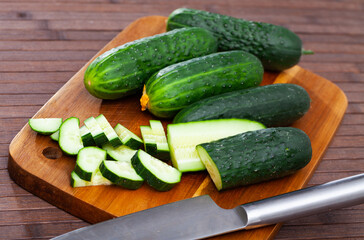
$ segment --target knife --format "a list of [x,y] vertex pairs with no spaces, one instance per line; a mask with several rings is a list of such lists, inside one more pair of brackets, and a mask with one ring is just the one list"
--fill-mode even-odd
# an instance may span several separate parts
[[208,195],[204,195],[171,203],[109,220],[72,231],[54,238],[55,240],[118,239],[138,240],[145,239],[171,240],[184,239],[201,239],[240,230],[261,227],[331,210],[360,204],[364,202],[364,173],[338,180],[265,199],[241,205],[231,209],[220,208]]

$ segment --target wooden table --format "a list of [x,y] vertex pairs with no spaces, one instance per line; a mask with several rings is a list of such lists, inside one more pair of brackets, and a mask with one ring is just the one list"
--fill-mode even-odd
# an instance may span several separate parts
[[[90,0],[58,0],[48,2],[37,0],[2,0],[0,4],[0,239],[47,239],[89,224],[53,206],[19,187],[9,177],[7,167],[9,144],[14,136],[54,93],[67,81],[100,49],[125,27],[139,17],[154,15],[168,16],[170,12],[179,7],[188,7],[201,9],[253,20],[268,22],[285,26],[297,33],[303,40],[305,48],[313,50],[317,54],[303,57],[299,65],[334,82],[344,91],[348,98],[349,104],[345,117],[322,161],[310,182],[309,186],[364,172],[364,107],[363,103],[364,81],[364,37],[363,16],[364,2],[359,0],[327,1],[308,0],[304,1],[237,1],[186,1],[140,0],[136,1]],[[364,239],[364,204],[285,223],[274,239]]]

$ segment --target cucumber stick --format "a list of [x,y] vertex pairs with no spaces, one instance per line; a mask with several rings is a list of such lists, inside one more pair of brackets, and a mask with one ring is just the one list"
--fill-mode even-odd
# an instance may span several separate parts
[[31,118],[33,119],[29,119],[28,123],[32,130],[40,134],[46,135],[50,135],[57,131],[61,125],[62,123],[62,118]]
[[217,43],[215,38],[212,33],[202,28],[188,28],[184,29],[178,29],[169,32],[147,37],[121,45],[106,52],[95,59],[88,67],[84,76],[84,84],[89,93],[98,98],[105,99],[115,99],[124,97],[141,91],[146,80],[155,72],[171,64],[211,53],[216,52],[217,48]]
[[79,119],[74,117],[69,117],[71,118],[66,119],[61,125],[59,129],[59,140],[58,140],[60,148],[66,153],[70,155],[77,155],[79,151],[83,148],[83,145],[80,133],[79,126]]
[[87,181],[82,179],[78,176],[76,172],[73,171],[71,174],[71,186],[74,187],[85,187],[90,186],[107,185],[111,185],[112,183],[111,181],[102,176],[101,172],[97,170],[94,175],[92,179],[92,181]]
[[141,187],[144,181],[136,172],[132,166],[130,161],[117,161],[103,160],[99,168],[102,175],[104,177],[111,181],[113,183],[128,189],[137,189]]
[[296,128],[288,127],[279,127],[277,128],[270,128],[247,132],[215,141],[201,144],[196,147],[198,153],[206,167],[209,174],[215,185],[218,190],[222,190],[261,182],[286,176],[293,173],[307,165],[311,159],[312,155],[311,143],[309,137],[302,131]]
[[102,148],[105,150],[106,150],[108,156],[112,159],[116,161],[125,161],[130,162],[133,155],[138,151],[133,149],[132,149],[125,145],[117,146],[119,147],[114,147],[109,143],[105,144],[104,144]]
[[84,125],[80,128],[80,130],[81,138],[84,146],[86,147],[87,146],[95,146],[96,144],[92,135],[89,129]]
[[98,124],[103,131],[110,144],[115,147],[122,145],[122,143],[120,139],[110,124],[106,118],[103,114],[101,114],[95,118]]
[[171,159],[174,167],[183,172],[206,170],[205,166],[201,161],[195,147],[199,144],[212,141],[248,131],[251,131],[266,128],[263,124],[254,121],[243,119],[220,119],[216,120],[210,120],[194,122],[174,124],[169,124],[167,128],[168,144],[169,144]]
[[91,146],[89,147],[85,147],[80,150],[77,156],[76,164],[75,165],[74,172],[82,179],[88,181],[92,181],[93,177],[98,169],[100,165],[103,160],[106,160],[106,151],[100,148]]
[[90,117],[84,121],[85,126],[88,128],[96,144],[97,145],[101,147],[101,146],[109,141],[103,130],[99,125],[97,121],[94,117]]
[[172,12],[168,18],[167,27],[168,30],[190,27],[201,27],[211,31],[218,40],[218,45],[219,51],[242,50],[255,55],[260,59],[266,70],[279,71],[292,67],[299,62],[301,55],[306,53],[302,48],[302,41],[295,33],[284,27],[272,24],[245,20],[219,14],[194,9],[180,8]]
[[122,125],[121,124],[117,124],[114,128],[115,131],[121,140],[122,144],[129,147],[133,149],[137,149],[140,148],[143,144],[143,140],[138,137],[138,136]]
[[162,160],[169,160],[170,158],[169,147],[167,141],[166,135],[162,124],[161,121],[157,120],[150,120],[150,126],[140,126],[141,133],[144,143],[144,148],[146,152]]
[[131,161],[132,165],[139,176],[140,175],[150,186],[159,191],[167,191],[171,189],[178,183],[181,181],[181,172],[164,162],[154,157],[142,150],[138,150],[138,151],[133,157]]

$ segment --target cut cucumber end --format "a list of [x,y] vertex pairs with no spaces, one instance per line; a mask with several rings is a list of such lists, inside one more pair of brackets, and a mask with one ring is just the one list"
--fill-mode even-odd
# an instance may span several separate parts
[[67,154],[72,155],[77,155],[79,151],[83,148],[83,145],[80,132],[79,129],[79,119],[74,117],[69,117],[71,118],[66,119],[61,125],[59,129],[59,140],[58,140],[60,148]]
[[40,134],[46,135],[50,135],[58,130],[59,130],[60,127],[62,123],[62,118],[31,118],[33,119],[29,119],[28,123],[31,129],[36,132]]
[[198,145],[197,147],[196,145],[196,149],[202,162],[206,168],[210,176],[218,191],[219,189],[219,192],[222,188],[222,182],[220,174],[214,162],[211,158],[207,152],[202,146]]

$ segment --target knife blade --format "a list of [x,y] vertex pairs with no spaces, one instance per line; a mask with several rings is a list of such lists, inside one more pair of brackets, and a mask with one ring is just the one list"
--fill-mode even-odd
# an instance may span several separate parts
[[227,233],[244,229],[249,229],[283,222],[305,216],[340,208],[364,203],[364,173],[315,186],[241,205],[231,209],[222,209],[207,195],[200,196],[167,204],[109,220],[72,231],[54,238],[54,240],[113,239],[156,239],[160,240],[181,239],[201,239]]

